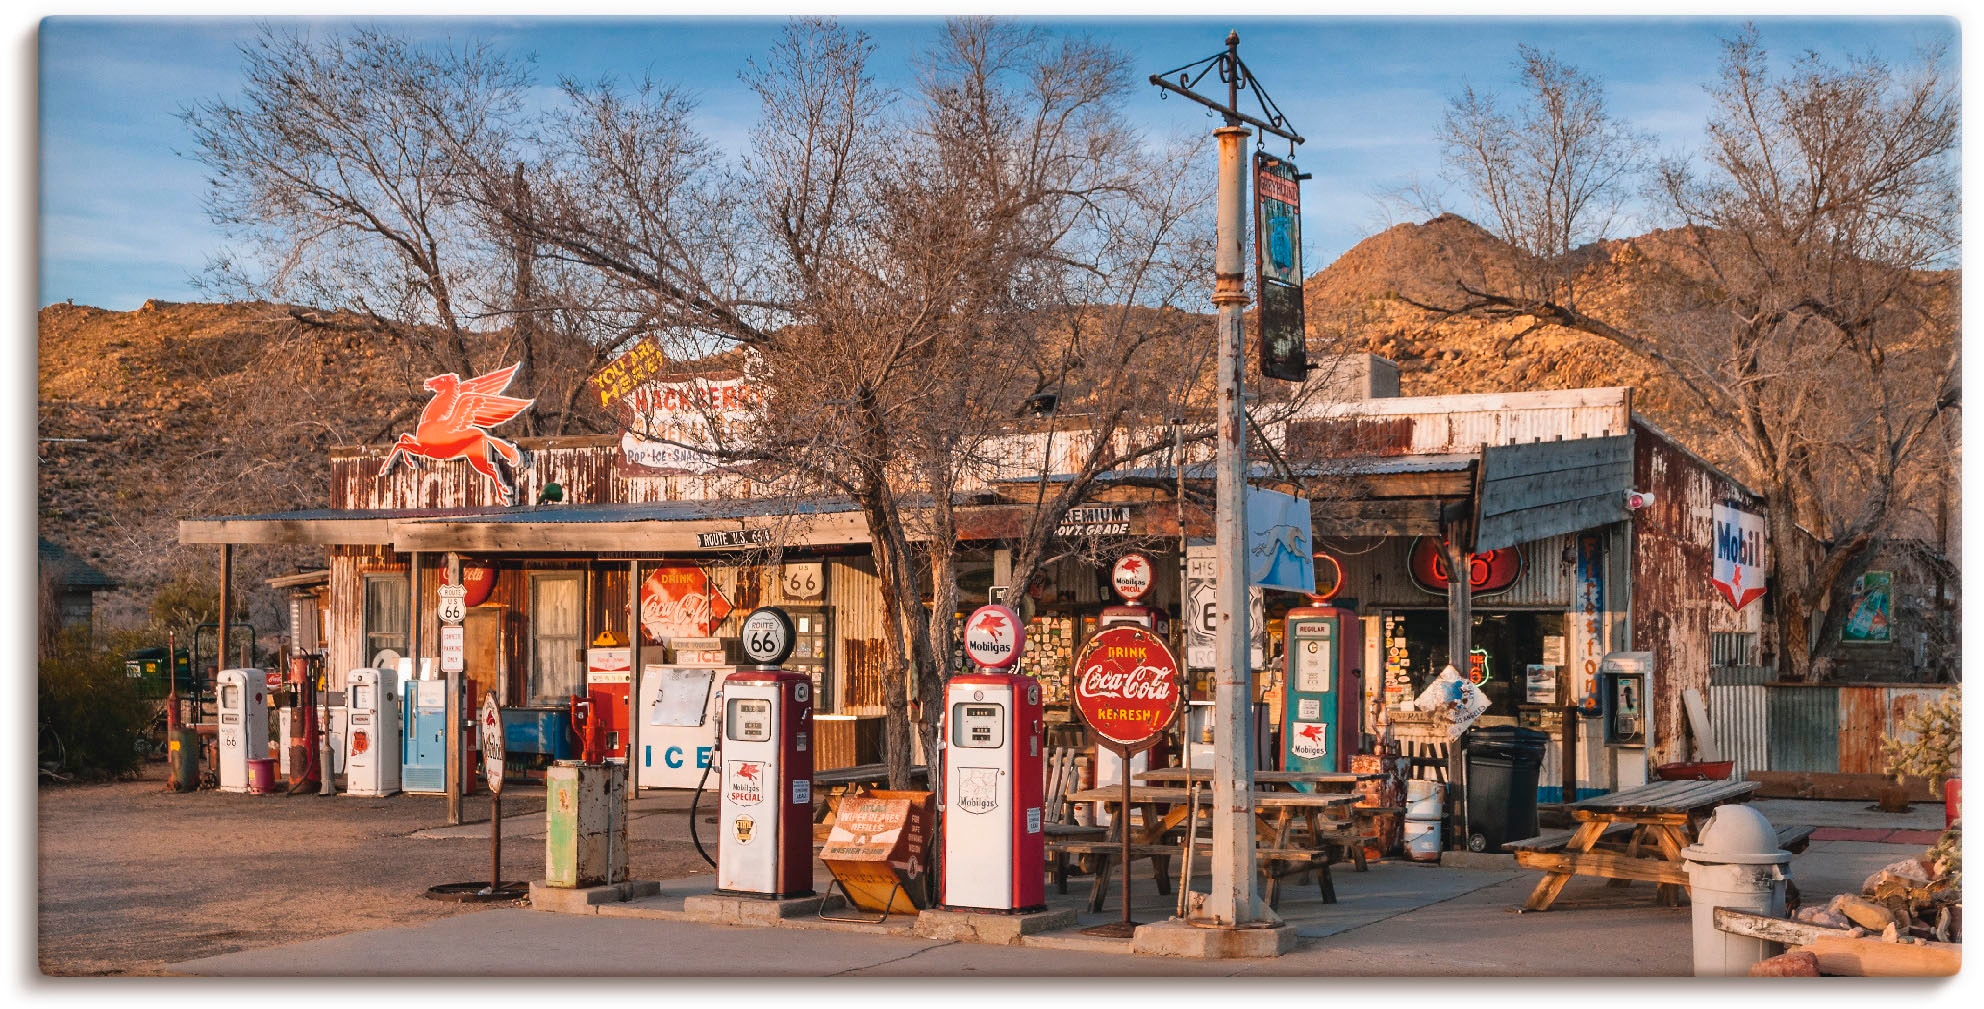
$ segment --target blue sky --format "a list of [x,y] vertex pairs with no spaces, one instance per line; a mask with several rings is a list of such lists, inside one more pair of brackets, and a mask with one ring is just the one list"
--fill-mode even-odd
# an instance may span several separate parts
[[[1241,54],[1307,140],[1297,160],[1313,176],[1304,189],[1305,266],[1311,273],[1390,222],[1373,197],[1412,176],[1434,181],[1441,169],[1435,130],[1449,97],[1466,84],[1512,94],[1516,45],[1532,43],[1604,78],[1615,112],[1656,134],[1663,154],[1694,147],[1708,106],[1701,87],[1716,72],[1719,40],[1741,27],[1735,18],[1446,17],[1374,18],[1256,16],[1227,18],[1023,18],[1054,31],[1087,33],[1128,51],[1138,78],[1213,54],[1230,27],[1242,33]],[[67,299],[104,308],[133,309],[149,298],[197,300],[191,279],[224,242],[199,205],[204,178],[176,112],[193,102],[233,94],[240,84],[237,45],[255,33],[253,17],[233,15],[200,18],[60,17],[44,21],[32,39],[38,58],[39,228],[37,306]],[[550,87],[558,76],[653,75],[687,84],[701,96],[697,126],[731,151],[741,147],[757,108],[736,77],[747,58],[763,52],[783,22],[778,18],[446,17],[283,20],[276,23],[319,32],[365,22],[434,41],[486,40],[515,55],[536,54],[539,83]],[[1870,52],[1901,63],[1926,41],[1957,41],[1958,22],[1947,18],[1856,18],[1772,17],[1758,19],[1766,43],[1779,58],[1810,48],[1833,60]],[[936,19],[849,17],[879,43],[875,70],[887,84],[909,85],[908,56],[933,38]],[[1138,83],[1125,104],[1129,116],[1155,139],[1215,126],[1199,107]]]

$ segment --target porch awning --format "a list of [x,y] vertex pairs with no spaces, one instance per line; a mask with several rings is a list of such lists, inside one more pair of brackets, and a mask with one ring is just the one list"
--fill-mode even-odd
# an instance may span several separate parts
[[587,552],[624,551],[726,551],[772,542],[800,545],[867,543],[867,522],[852,502],[844,499],[784,500],[747,499],[722,501],[676,501],[634,504],[543,505],[519,508],[360,510],[311,509],[288,512],[182,520],[179,538],[182,543],[258,544],[378,545],[402,552],[419,550]]

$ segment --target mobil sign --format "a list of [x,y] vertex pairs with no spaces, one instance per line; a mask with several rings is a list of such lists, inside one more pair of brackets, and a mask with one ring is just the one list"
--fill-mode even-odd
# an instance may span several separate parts
[[1712,582],[1733,608],[1740,610],[1765,593],[1764,542],[1766,525],[1764,517],[1727,505],[1717,505],[1712,508]]

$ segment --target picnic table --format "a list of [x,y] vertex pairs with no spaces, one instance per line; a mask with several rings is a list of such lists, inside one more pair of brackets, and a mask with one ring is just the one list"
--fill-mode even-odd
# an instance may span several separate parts
[[[1348,833],[1347,810],[1360,798],[1355,793],[1325,794],[1254,789],[1252,793],[1256,814],[1256,856],[1268,881],[1263,893],[1271,906],[1278,906],[1280,878],[1313,870],[1320,872],[1319,888],[1326,904],[1336,901],[1328,867],[1341,847],[1362,856],[1361,843]],[[1131,784],[1129,804],[1141,811],[1141,822],[1130,835],[1131,858],[1150,858],[1160,894],[1169,894],[1169,860],[1184,855],[1184,838],[1173,840],[1168,835],[1184,825],[1192,810],[1191,788]],[[1121,857],[1124,831],[1130,829],[1130,817],[1121,808],[1115,810],[1107,839],[1096,841],[1050,842],[1058,890],[1066,893],[1064,859],[1071,853],[1099,858],[1089,904],[1091,910],[1101,910],[1107,888],[1109,860]],[[1092,802],[1121,807],[1124,789],[1118,783],[1068,794],[1070,803]],[[1210,808],[1210,792],[1200,790],[1199,808]],[[1198,844],[1209,844],[1210,836],[1201,834]]]
[[[1351,792],[1360,781],[1380,779],[1383,775],[1334,772],[1255,770],[1252,777],[1255,787],[1264,791],[1290,791],[1303,790],[1298,786],[1309,785],[1317,792]],[[1210,783],[1211,770],[1203,768],[1165,767],[1138,772],[1132,780],[1158,785],[1183,785],[1191,782]]]
[[[1574,874],[1603,877],[1625,886],[1631,879],[1655,882],[1658,902],[1674,906],[1689,883],[1681,851],[1696,841],[1701,827],[1718,805],[1745,802],[1761,785],[1756,781],[1661,781],[1571,803],[1564,807],[1577,822],[1575,830],[1547,832],[1532,838],[1504,843],[1520,866],[1546,871],[1523,907],[1526,912],[1547,910]],[[1811,834],[1810,827],[1788,827],[1778,830],[1780,846],[1797,851]]]

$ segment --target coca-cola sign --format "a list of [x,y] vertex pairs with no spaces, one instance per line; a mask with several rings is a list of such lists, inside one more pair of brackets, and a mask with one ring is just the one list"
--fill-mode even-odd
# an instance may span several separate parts
[[986,669],[999,670],[1008,668],[1018,661],[1024,650],[1024,627],[1018,615],[1008,606],[994,604],[979,608],[965,621],[964,648],[978,665]]
[[1181,707],[1183,694],[1178,664],[1163,639],[1142,626],[1120,624],[1106,627],[1091,637],[1076,664],[1073,680],[1074,705],[1093,731],[1105,741],[1132,753],[1146,747],[1171,725]]

